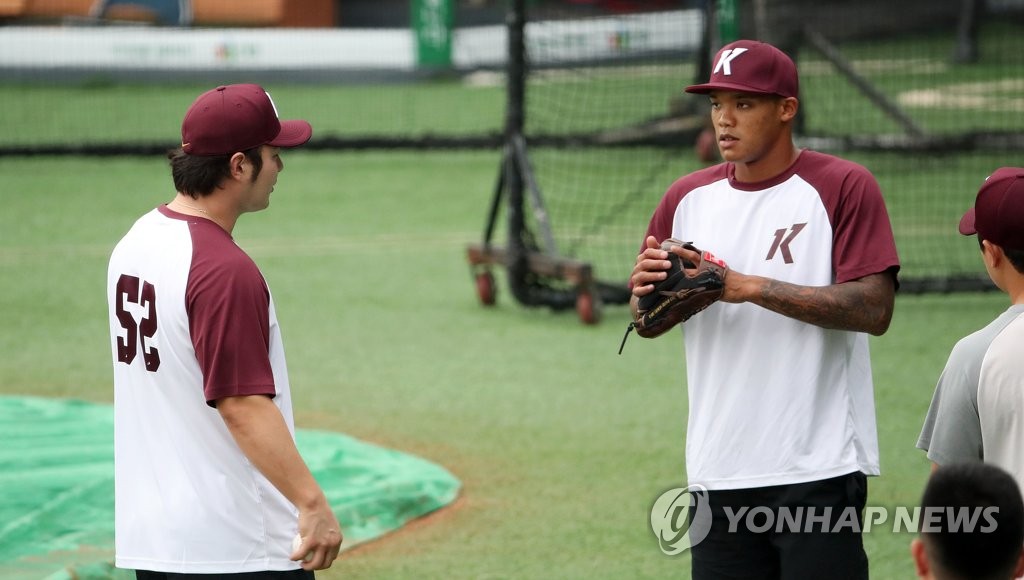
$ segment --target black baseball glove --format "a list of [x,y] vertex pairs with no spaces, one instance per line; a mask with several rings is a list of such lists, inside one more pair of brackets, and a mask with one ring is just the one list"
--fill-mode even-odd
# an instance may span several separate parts
[[[688,242],[670,238],[662,242],[662,249],[670,252],[668,258],[671,263],[666,279],[654,284],[654,291],[638,299],[637,319],[629,324],[619,351],[620,355],[630,332],[635,329],[638,335],[645,338],[657,337],[706,308],[722,297],[728,266],[709,252],[700,250]],[[680,246],[701,254],[700,262],[695,265],[685,261],[668,249],[673,246]]]

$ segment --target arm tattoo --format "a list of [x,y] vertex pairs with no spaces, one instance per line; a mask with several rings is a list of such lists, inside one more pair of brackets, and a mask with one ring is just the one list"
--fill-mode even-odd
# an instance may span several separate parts
[[776,280],[768,280],[763,286],[757,303],[761,306],[788,317],[825,328],[863,332],[879,335],[887,330],[892,315],[895,289],[890,273],[880,273],[845,283],[822,287],[812,287],[796,285]]

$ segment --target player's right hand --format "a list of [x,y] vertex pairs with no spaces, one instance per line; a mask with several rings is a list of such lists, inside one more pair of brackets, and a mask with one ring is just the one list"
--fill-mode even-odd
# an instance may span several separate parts
[[292,560],[300,561],[303,569],[308,570],[321,570],[329,568],[338,556],[343,539],[339,523],[325,500],[323,509],[299,511],[299,532],[302,539],[302,544],[291,556]]
[[653,283],[664,280],[671,265],[668,259],[668,252],[661,249],[661,243],[654,237],[649,235],[645,241],[647,247],[637,257],[630,279],[633,296],[640,297],[648,294],[654,290]]

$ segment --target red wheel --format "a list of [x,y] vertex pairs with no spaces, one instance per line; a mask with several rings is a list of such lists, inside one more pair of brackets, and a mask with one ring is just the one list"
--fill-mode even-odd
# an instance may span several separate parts
[[495,304],[496,300],[496,290],[494,277],[490,271],[484,271],[476,274],[475,281],[478,297],[481,303],[486,306],[491,306]]
[[582,323],[587,324],[595,324],[600,321],[600,305],[591,292],[582,292],[577,295],[576,302],[576,311]]

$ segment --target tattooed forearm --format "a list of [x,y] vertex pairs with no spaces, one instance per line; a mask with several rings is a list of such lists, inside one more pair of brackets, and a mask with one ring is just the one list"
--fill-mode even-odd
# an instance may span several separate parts
[[873,275],[857,280],[825,287],[813,287],[801,286],[773,280],[766,280],[757,296],[752,301],[768,309],[792,318],[829,329],[848,330],[880,335],[887,330],[892,316],[894,297],[894,288],[891,275],[884,273]]

